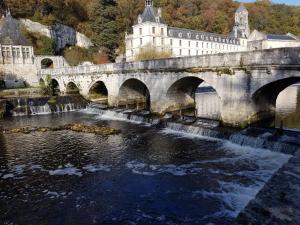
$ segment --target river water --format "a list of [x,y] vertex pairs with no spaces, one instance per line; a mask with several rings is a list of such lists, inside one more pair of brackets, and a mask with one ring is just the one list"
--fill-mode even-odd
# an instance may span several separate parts
[[131,123],[123,119],[111,117],[107,115],[98,115],[86,110],[61,114],[26,117],[15,117],[2,121],[0,125],[7,128],[27,126],[49,126],[77,122],[109,126],[121,130],[120,134],[107,137],[90,134],[76,133],[69,131],[23,134],[7,134],[0,136],[0,224],[23,225],[54,225],[63,224],[73,225],[100,224],[123,225],[146,224],[164,225],[231,224],[238,214],[282,165],[287,162],[290,156],[265,150],[239,146],[224,140],[195,136],[139,123]]

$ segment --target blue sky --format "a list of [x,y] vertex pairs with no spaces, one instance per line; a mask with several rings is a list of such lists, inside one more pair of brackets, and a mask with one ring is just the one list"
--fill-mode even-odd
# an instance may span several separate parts
[[[300,0],[272,0],[273,3],[282,3],[290,5],[295,5],[300,6]],[[239,0],[239,2],[253,2],[256,0]]]

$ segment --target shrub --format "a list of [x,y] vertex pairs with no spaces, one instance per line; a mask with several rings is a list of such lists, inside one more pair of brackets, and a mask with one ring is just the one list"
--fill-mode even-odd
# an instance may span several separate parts
[[53,39],[52,41],[52,39],[42,35],[41,34],[28,31],[26,28],[22,27],[21,31],[29,42],[31,43],[34,48],[34,51],[36,55],[54,55],[55,51],[55,44]]
[[149,60],[158,59],[171,58],[172,56],[172,55],[171,51],[167,50],[160,50],[154,46],[148,45],[147,46],[141,49],[139,53],[135,56],[135,60],[138,61]]

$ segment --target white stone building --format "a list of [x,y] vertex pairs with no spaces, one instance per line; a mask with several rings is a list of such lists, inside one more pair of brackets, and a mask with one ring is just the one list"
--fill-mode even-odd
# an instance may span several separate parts
[[229,52],[246,51],[247,49],[247,38],[250,32],[248,21],[248,12],[242,4],[236,12],[235,19],[235,25],[231,34],[224,35],[180,28],[170,27],[164,22],[161,16],[161,9],[157,9],[153,7],[153,0],[146,0],[144,12],[140,15],[139,14],[137,22],[133,27],[133,34],[126,35],[125,39],[126,43],[126,61],[133,61],[140,50],[149,46],[155,47],[158,51],[170,51],[173,57],[191,56],[213,54]]
[[294,35],[290,33],[286,34],[287,35],[269,34],[265,34],[265,33],[254,30],[251,34],[248,39],[248,49],[249,51],[266,49],[278,48],[289,47],[300,47],[300,40]]

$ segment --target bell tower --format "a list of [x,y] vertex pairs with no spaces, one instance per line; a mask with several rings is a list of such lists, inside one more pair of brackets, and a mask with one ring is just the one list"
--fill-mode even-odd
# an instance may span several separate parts
[[153,0],[145,0],[145,7],[153,7]]
[[242,3],[237,10],[235,14],[235,19],[234,34],[236,38],[248,38],[250,34],[249,22],[248,17],[248,12],[244,5]]

